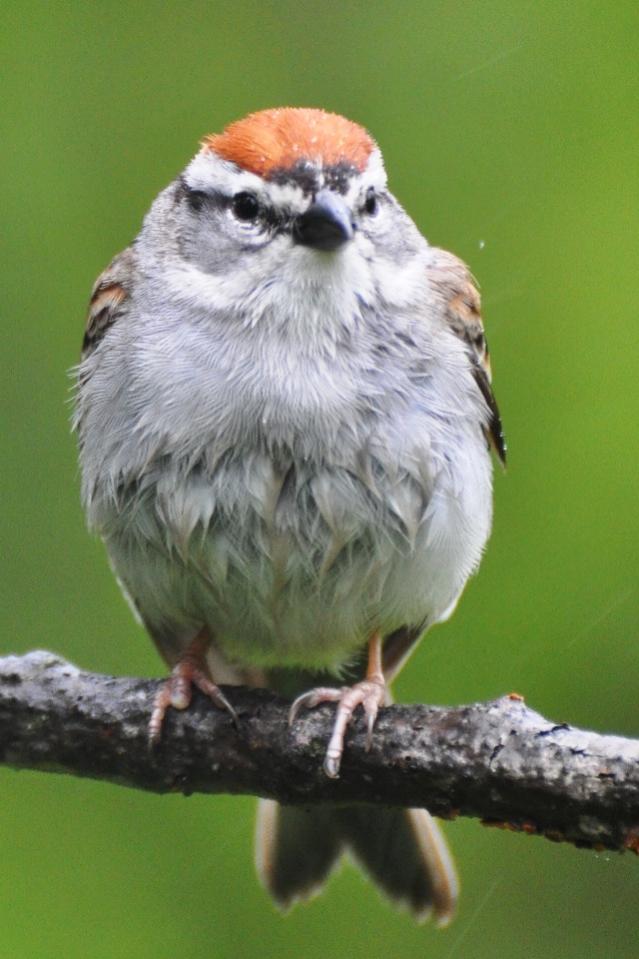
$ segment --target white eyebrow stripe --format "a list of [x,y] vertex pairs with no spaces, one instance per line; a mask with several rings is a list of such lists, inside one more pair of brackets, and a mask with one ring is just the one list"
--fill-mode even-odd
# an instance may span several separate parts
[[[186,185],[192,190],[209,192],[214,185],[216,191],[228,196],[244,191],[255,193],[259,197],[278,207],[288,209],[292,212],[301,212],[308,206],[308,200],[299,184],[292,180],[285,183],[266,181],[258,175],[242,169],[220,157],[211,150],[202,150],[191,160],[183,174]],[[387,181],[382,158],[379,149],[374,149],[364,170],[352,176],[345,198],[347,202],[353,203],[366,190],[371,187],[377,190],[385,189]],[[321,171],[317,171],[320,190],[325,181]]]
[[371,154],[362,175],[366,177],[370,184],[379,189],[385,189],[387,185],[387,177],[381,153],[379,148],[375,148]]
[[195,156],[185,169],[184,178],[189,188],[205,192],[210,191],[214,184],[216,191],[230,196],[237,192],[246,191],[262,194],[265,184],[263,179],[257,175],[241,169],[234,164],[224,160],[211,151],[203,150]]

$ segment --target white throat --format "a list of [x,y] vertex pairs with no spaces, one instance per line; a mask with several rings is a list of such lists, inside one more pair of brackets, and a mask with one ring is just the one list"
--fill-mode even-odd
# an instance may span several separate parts
[[267,250],[245,269],[223,274],[208,274],[185,262],[172,265],[164,276],[165,296],[201,314],[213,314],[227,318],[223,322],[239,326],[243,329],[261,330],[266,337],[286,338],[294,348],[315,352],[322,342],[327,347],[349,336],[361,321],[363,306],[374,303],[376,284],[371,265],[353,243],[348,248],[337,253],[322,253],[303,247],[292,247],[284,257],[268,250],[268,258],[273,262],[265,263]]

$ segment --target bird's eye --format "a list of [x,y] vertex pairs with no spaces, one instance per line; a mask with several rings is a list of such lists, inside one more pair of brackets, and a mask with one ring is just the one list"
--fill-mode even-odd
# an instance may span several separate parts
[[374,187],[368,187],[364,204],[364,209],[367,214],[372,216],[376,214],[378,210],[378,199]]
[[241,192],[234,195],[232,199],[232,210],[237,219],[244,221],[250,221],[256,219],[260,212],[260,206],[257,198],[253,193],[247,192]]
[[188,189],[186,195],[187,202],[190,209],[195,212],[199,212],[202,208],[206,199],[206,195],[203,191],[192,190]]

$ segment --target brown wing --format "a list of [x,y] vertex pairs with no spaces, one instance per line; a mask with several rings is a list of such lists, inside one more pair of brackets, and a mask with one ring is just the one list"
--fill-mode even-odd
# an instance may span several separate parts
[[463,262],[447,251],[435,249],[433,260],[428,269],[430,284],[439,302],[443,318],[455,335],[466,344],[475,379],[490,412],[487,434],[487,439],[504,465],[506,460],[506,444],[498,407],[491,386],[491,372],[489,352],[480,312],[480,296],[469,270]]
[[82,348],[83,360],[93,352],[108,330],[126,310],[126,302],[130,295],[131,283],[135,265],[134,248],[128,247],[114,258],[109,265],[99,276],[93,288],[89,305],[86,328]]

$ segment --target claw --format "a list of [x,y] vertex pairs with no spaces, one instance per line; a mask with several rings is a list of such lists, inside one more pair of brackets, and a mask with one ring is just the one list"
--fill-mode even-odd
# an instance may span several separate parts
[[327,776],[334,779],[338,778],[343,752],[346,731],[358,706],[362,707],[365,713],[367,730],[365,747],[367,751],[371,748],[374,728],[379,708],[386,700],[386,687],[381,668],[381,638],[379,634],[374,634],[369,645],[369,660],[366,679],[350,687],[337,688],[319,687],[297,697],[290,708],[289,717],[289,726],[293,723],[302,708],[313,708],[321,703],[328,702],[337,702],[337,709],[333,728],[324,759],[323,768]]
[[364,701],[363,706],[366,714],[367,732],[365,746],[366,752],[370,751],[372,744],[373,733],[378,711],[378,703],[369,699]]
[[341,763],[341,754],[329,754],[328,750],[323,763],[324,771],[328,778],[337,779],[339,778],[339,774]]
[[288,718],[288,725],[291,726],[303,708],[308,709],[313,708],[325,702],[338,702],[344,690],[327,687],[318,687],[302,694],[295,699],[290,708]]

